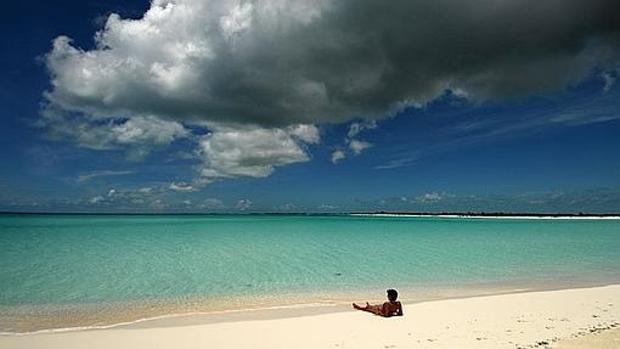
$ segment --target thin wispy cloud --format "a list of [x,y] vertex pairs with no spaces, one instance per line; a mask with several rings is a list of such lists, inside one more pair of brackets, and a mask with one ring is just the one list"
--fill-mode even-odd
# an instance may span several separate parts
[[96,178],[103,177],[118,176],[129,175],[135,173],[134,171],[125,170],[121,171],[108,170],[105,170],[101,171],[96,171],[79,175],[76,179],[77,182],[80,183],[86,182]]
[[[507,111],[488,111],[484,105],[468,105],[466,116],[456,111],[454,116],[448,117],[440,123],[436,124],[432,131],[433,138],[423,134],[417,136],[425,141],[413,150],[402,150],[396,153],[393,159],[374,166],[373,169],[392,169],[410,165],[417,160],[434,154],[455,151],[479,144],[490,143],[509,140],[552,129],[574,127],[620,120],[620,91],[611,91],[607,93],[589,94],[559,105],[547,102],[544,106],[524,108],[515,102],[515,109]],[[397,117],[410,117],[409,114]]]
[[408,156],[391,160],[388,161],[382,164],[374,166],[373,169],[378,170],[382,170],[399,168],[402,167],[407,166],[413,163],[418,159],[418,155],[414,155],[412,156]]

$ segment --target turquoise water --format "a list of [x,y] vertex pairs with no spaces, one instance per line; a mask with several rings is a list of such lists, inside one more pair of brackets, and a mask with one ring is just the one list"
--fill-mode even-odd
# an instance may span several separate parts
[[538,283],[571,280],[577,283],[582,280],[618,281],[620,266],[620,220],[546,220],[415,218],[333,216],[222,216],[0,215],[0,307],[5,307],[90,304],[152,300],[213,299],[224,297],[240,298],[301,292],[345,292],[368,288],[403,287],[425,285],[454,285],[485,282]]

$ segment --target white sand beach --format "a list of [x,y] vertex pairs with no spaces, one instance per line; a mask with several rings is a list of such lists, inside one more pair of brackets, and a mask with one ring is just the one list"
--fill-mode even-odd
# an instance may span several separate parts
[[107,329],[66,332],[0,336],[0,348],[42,348],[66,349],[87,347],[91,349],[108,348],[255,348],[493,348],[558,348],[562,349],[591,348],[618,348],[617,342],[620,325],[620,284],[601,287],[520,293],[404,304],[405,316],[386,319],[353,310],[334,313],[305,315],[296,317],[257,317],[255,313],[220,321],[202,321],[200,317],[183,317],[149,321]]
[[557,347],[557,349],[615,349],[620,348],[620,328],[617,327],[611,330],[595,331],[588,335],[562,341]]

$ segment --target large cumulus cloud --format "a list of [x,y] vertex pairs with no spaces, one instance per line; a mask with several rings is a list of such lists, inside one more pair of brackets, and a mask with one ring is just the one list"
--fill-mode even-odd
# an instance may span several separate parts
[[[469,1],[441,0],[376,1],[372,0],[284,0],[256,1],[196,0],[155,0],[141,19],[123,19],[113,13],[95,37],[96,46],[88,51],[75,47],[65,35],[55,39],[52,51],[45,56],[53,87],[45,94],[48,107],[77,115],[91,124],[114,118],[151,117],[184,124],[207,122],[245,129],[250,125],[274,129],[277,138],[288,126],[344,122],[353,118],[378,119],[403,106],[430,101],[449,89],[474,100],[509,97],[559,88],[577,81],[594,68],[604,70],[618,62],[620,35],[620,3],[615,0],[473,0]],[[289,154],[277,159],[274,164],[286,164]],[[212,142],[216,142],[218,130],[214,130]]]

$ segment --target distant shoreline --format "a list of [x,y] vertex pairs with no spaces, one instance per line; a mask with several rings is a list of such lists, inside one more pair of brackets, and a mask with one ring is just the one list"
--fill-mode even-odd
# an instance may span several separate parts
[[437,213],[416,213],[394,212],[380,212],[376,213],[351,213],[352,216],[377,217],[404,217],[421,218],[425,217],[448,218],[468,218],[491,219],[603,219],[620,220],[620,214],[555,214],[509,213]]

